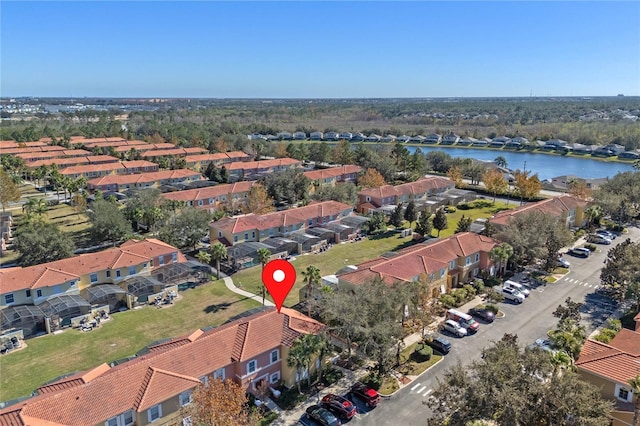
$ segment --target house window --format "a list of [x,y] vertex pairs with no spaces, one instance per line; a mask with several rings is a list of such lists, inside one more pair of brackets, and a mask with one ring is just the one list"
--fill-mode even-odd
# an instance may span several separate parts
[[177,263],[178,259],[178,254],[177,252],[173,252],[172,255],[172,261],[173,263]]
[[296,372],[296,376],[295,381],[298,382],[307,378],[309,374],[309,371],[310,370],[306,369],[301,372]]
[[371,200],[371,199],[368,195],[366,198],[367,203],[368,202],[372,201]]
[[118,270],[116,270],[116,278],[120,278],[121,276],[121,272],[118,268]]
[[234,242],[238,242],[238,236],[236,235],[234,235]]
[[222,238],[223,235],[221,231],[218,231],[218,237],[221,238]]
[[129,269],[129,274],[127,275],[135,275],[136,272],[135,267],[136,266],[130,266]]
[[199,206],[203,206],[204,204],[204,200],[198,200],[198,204]]
[[112,417],[104,424],[107,426],[119,426],[118,423],[118,418],[116,417]]
[[469,256],[467,257],[466,257],[465,261],[465,265],[467,266],[471,264],[471,257]]
[[90,281],[92,284],[97,282],[98,280],[98,278],[97,273],[92,273],[90,276]]
[[280,379],[280,372],[276,372],[270,375],[270,383],[272,384],[276,384]]
[[164,256],[159,256],[159,265],[164,265]]
[[475,262],[479,262],[480,258],[480,254],[478,253],[476,253],[475,258]]
[[249,239],[248,234],[249,233],[245,233],[244,236],[245,241]]
[[5,303],[7,304],[14,303],[14,295],[11,293],[5,295]]
[[31,290],[27,289],[26,292],[26,296],[27,298],[31,297]]
[[112,271],[108,270],[106,272],[106,277],[109,278],[111,277],[111,272]]
[[148,422],[150,423],[155,421],[159,419],[162,415],[162,407],[160,404],[156,404],[158,405],[153,406],[147,410],[148,418]]
[[252,231],[252,238],[255,238],[255,231]]
[[213,204],[213,198],[209,198],[209,204]]
[[61,286],[59,285],[55,285],[57,286],[53,286],[53,294],[58,294],[62,292]]
[[42,290],[40,289],[39,288],[36,292],[37,297],[42,297]]
[[147,263],[144,263],[143,265],[143,269],[146,269],[147,267]]
[[191,404],[191,394],[192,394],[191,390],[187,390],[189,391],[185,391],[180,394],[180,406],[182,407],[188,405],[190,402]]
[[451,270],[455,269],[455,266],[456,262],[457,261],[453,260],[451,261],[450,261],[449,265],[449,269]]
[[617,384],[615,386],[615,397],[619,399],[626,402],[631,402],[633,398],[633,396],[632,392],[628,389],[624,387]]
[[257,369],[257,361],[255,360],[251,360],[247,365],[247,374],[251,374],[255,372]]
[[440,278],[443,278],[445,276],[446,270],[444,267],[441,271],[440,276]]
[[313,222],[313,219],[309,219],[308,222],[308,226],[312,226]]
[[270,355],[271,363],[274,363],[278,361],[279,359],[279,350],[273,350]]
[[225,370],[224,368],[220,368],[213,373],[213,376],[214,380],[217,379],[224,380],[225,378]]

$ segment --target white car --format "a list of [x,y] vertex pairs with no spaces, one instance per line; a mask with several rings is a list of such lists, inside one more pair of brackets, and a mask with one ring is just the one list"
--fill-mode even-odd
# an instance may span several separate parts
[[502,289],[502,293],[505,298],[505,299],[513,301],[519,304],[524,302],[525,298],[525,297],[522,293],[515,289],[510,287],[506,287]]
[[523,285],[517,282],[510,280],[508,280],[504,282],[503,287],[506,288],[511,288],[518,291],[526,297],[528,297],[530,293],[529,289],[528,289]]
[[467,330],[463,327],[457,322],[453,320],[446,320],[443,327],[444,329],[445,330],[459,337],[463,337],[467,335]]

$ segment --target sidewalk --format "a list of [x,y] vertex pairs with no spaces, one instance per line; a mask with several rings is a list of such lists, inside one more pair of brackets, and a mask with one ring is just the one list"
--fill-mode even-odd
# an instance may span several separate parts
[[[226,287],[231,291],[238,294],[254,300],[261,304],[262,304],[262,297],[254,294],[250,292],[240,289],[234,285],[233,281],[230,277],[225,274],[221,272],[220,275],[224,282]],[[264,302],[264,306],[275,306],[275,304],[265,298]]]

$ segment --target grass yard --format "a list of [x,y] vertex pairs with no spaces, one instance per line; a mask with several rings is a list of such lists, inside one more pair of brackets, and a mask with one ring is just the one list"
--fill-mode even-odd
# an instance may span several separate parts
[[400,357],[401,365],[396,369],[401,373],[408,376],[416,376],[422,373],[427,369],[438,362],[442,359],[442,355],[437,355],[434,353],[429,360],[422,362],[418,362],[413,359],[412,354],[419,343],[417,342],[401,351]]
[[[295,285],[284,302],[284,306],[292,306],[300,302],[299,291],[304,286],[302,273],[310,264],[319,268],[322,276],[333,274],[346,265],[354,265],[374,258],[386,252],[397,250],[414,243],[412,237],[401,238],[399,233],[389,231],[384,234],[353,243],[347,243],[335,245],[326,252],[317,254],[305,254],[297,257],[292,263],[296,269],[297,277]],[[447,214],[449,227],[441,232],[440,237],[445,238],[454,234],[459,219],[464,215],[473,219],[482,218],[489,218],[499,211],[517,207],[513,203],[508,206],[504,203],[499,202],[494,204],[487,200],[481,200],[478,204],[483,207],[466,210],[458,210]],[[243,289],[259,295],[262,287],[261,276],[261,266],[256,266],[240,271],[232,276],[235,285]],[[433,230],[433,236],[437,235],[437,231]]]
[[216,281],[181,293],[182,298],[176,302],[173,306],[161,309],[150,307],[118,313],[96,330],[86,333],[71,328],[58,335],[50,335],[28,340],[26,348],[0,357],[0,401],[28,395],[39,386],[61,375],[94,367],[103,362],[109,362],[132,355],[147,345],[160,339],[185,335],[199,328],[221,324],[229,318],[247,310],[257,307],[258,303],[235,294],[227,290],[222,281]]
[[[390,231],[378,237],[368,238],[355,243],[348,242],[341,244],[335,245],[324,253],[314,254],[307,254],[296,257],[292,264],[296,268],[297,278],[296,283],[284,302],[284,306],[293,306],[299,302],[299,291],[304,284],[302,273],[310,264],[319,268],[322,276],[333,274],[346,265],[354,265],[375,258],[383,253],[401,248],[413,243],[412,237],[401,238],[399,233]],[[260,265],[241,271],[232,276],[235,286],[259,295],[262,286]]]

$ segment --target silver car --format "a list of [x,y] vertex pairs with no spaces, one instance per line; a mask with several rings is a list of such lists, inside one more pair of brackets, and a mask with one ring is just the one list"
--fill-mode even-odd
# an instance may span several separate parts
[[446,331],[455,335],[459,337],[463,337],[467,335],[467,330],[463,327],[457,322],[453,320],[446,320],[443,327]]
[[506,287],[502,289],[502,293],[506,299],[510,300],[519,304],[524,302],[525,298],[525,296],[520,292],[514,288],[510,287]]

